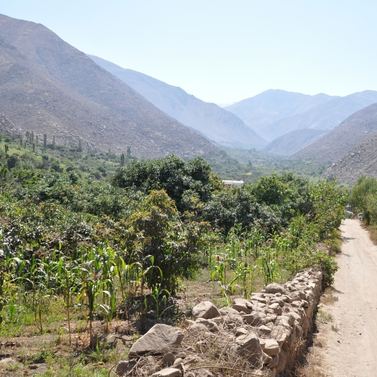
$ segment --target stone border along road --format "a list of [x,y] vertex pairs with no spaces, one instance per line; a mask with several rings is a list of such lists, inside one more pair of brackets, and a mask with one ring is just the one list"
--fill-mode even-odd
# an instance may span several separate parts
[[306,348],[307,337],[311,331],[313,319],[322,290],[322,273],[314,269],[308,269],[297,274],[294,278],[283,285],[270,283],[261,293],[254,293],[249,300],[236,298],[232,306],[219,309],[209,301],[202,302],[195,306],[192,311],[194,320],[187,320],[185,325],[181,328],[160,324],[156,325],[134,343],[129,352],[129,360],[120,361],[116,368],[116,375],[121,376],[188,377],[210,377],[223,375],[222,370],[232,371],[234,376],[269,376],[273,377],[290,370],[296,365],[297,359]]
[[339,269],[336,274],[333,289],[333,302],[328,304],[321,303],[319,317],[325,313],[328,323],[324,325],[319,324],[319,330],[315,343],[320,343],[322,347],[315,347],[315,356],[323,375],[330,377],[377,377],[377,248],[370,239],[367,231],[363,228],[358,220],[348,219],[341,224],[341,229],[343,241],[342,252],[337,258]]

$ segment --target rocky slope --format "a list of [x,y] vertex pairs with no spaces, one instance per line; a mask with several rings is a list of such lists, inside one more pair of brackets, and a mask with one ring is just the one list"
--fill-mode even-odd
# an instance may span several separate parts
[[326,170],[325,175],[330,178],[335,179],[342,183],[353,184],[362,176],[368,176],[377,177],[377,132],[375,134],[367,138],[361,143],[354,147],[348,154],[338,161],[334,163]]
[[4,114],[0,113],[0,133],[3,134],[7,134],[12,135],[18,132],[14,124],[11,122],[9,120]]
[[128,86],[97,65],[83,53],[66,43],[43,25],[15,19],[0,15],[0,108],[10,121],[23,131],[32,130],[37,133],[45,133],[70,138],[80,138],[84,144],[105,150],[124,151],[130,145],[134,155],[144,157],[155,157],[171,153],[175,153],[184,157],[217,153],[217,148],[202,136],[163,113]]
[[[333,130],[299,152],[293,156],[296,158],[314,161],[326,164],[333,163],[340,160],[351,153],[356,153],[352,150],[358,145],[372,137],[377,133],[377,104],[373,104],[353,114]],[[364,159],[365,166],[370,162]],[[365,149],[369,148],[366,143]]]
[[265,145],[265,141],[255,132],[244,124],[242,120],[232,113],[223,109],[215,104],[202,101],[194,96],[187,93],[179,87],[172,86],[147,75],[132,70],[126,69],[98,57],[91,56],[94,62],[124,82],[162,111],[183,124],[200,132],[208,138],[223,146],[242,148],[249,148],[253,147],[260,148]]

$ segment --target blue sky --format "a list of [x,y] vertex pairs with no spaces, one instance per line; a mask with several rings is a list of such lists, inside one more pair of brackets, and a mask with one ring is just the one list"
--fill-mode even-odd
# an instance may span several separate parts
[[204,100],[223,104],[249,97],[269,88],[277,88],[313,94],[324,92],[331,94],[343,95],[367,89],[377,89],[377,1],[373,0],[106,0],[0,0],[0,13],[15,17],[42,23],[54,31],[65,40],[85,52],[97,55],[125,67],[134,69],[180,87]]

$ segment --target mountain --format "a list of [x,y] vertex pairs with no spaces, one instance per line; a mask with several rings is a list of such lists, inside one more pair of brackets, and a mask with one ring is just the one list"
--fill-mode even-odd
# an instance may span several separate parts
[[323,164],[336,162],[336,161],[340,160],[353,150],[356,146],[377,133],[377,103],[356,112],[345,120],[338,126],[329,133],[325,135],[310,145],[306,147],[292,157],[296,158],[318,162]]
[[353,184],[362,176],[368,176],[377,177],[377,132],[370,137],[366,139],[355,147],[346,155],[340,160],[333,164],[326,170],[325,175],[330,178],[335,179],[342,183]]
[[[241,101],[226,108],[241,118],[246,124],[257,132],[268,141],[271,141],[277,137],[281,136],[285,133],[293,130],[293,128],[288,130],[280,129],[276,130],[274,126],[277,122],[281,121],[286,118],[289,118],[297,114],[301,114],[321,104],[328,102],[332,97],[325,94],[320,94],[313,96],[280,90],[269,90],[255,96]],[[300,127],[303,128],[312,128],[310,127]]]
[[322,130],[310,129],[301,129],[297,130],[291,131],[275,139],[266,146],[263,151],[271,154],[283,156],[290,156],[297,152],[314,141],[321,137],[326,131]]
[[278,137],[295,130],[301,129],[330,130],[336,127],[344,120],[355,112],[367,106],[377,102],[377,91],[363,91],[343,97],[334,97],[323,103],[319,104],[304,112],[280,120],[268,127],[268,132]]
[[162,112],[124,83],[97,65],[86,55],[64,41],[51,31],[42,25],[0,15],[0,109],[13,124],[23,132],[32,131],[62,138],[81,140],[84,146],[93,147],[104,150],[123,151],[131,145],[133,155],[143,157],[155,157],[173,153],[185,157],[220,153],[214,145],[198,133],[176,121]]
[[110,62],[95,56],[91,56],[94,62],[105,69],[128,85],[162,111],[183,124],[200,132],[208,138],[223,146],[243,148],[249,148],[254,147],[259,148],[265,145],[265,141],[254,131],[244,124],[242,120],[232,113],[214,104],[205,102],[187,93],[180,88],[165,83],[147,75],[128,69],[123,68]]
[[353,113],[367,106],[377,102],[377,91],[365,91],[356,93],[343,97],[333,97],[323,94],[312,96],[278,90],[270,90],[259,95],[245,100],[228,107],[228,109],[236,114],[265,138],[270,141],[265,150],[273,154],[289,156],[317,140],[321,133],[328,133]]

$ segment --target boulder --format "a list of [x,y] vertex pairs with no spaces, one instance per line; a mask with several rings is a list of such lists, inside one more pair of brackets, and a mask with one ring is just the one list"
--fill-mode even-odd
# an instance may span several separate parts
[[238,312],[242,312],[247,314],[251,313],[252,309],[252,305],[248,300],[241,298],[235,298],[233,302],[232,308],[238,311]]
[[260,333],[262,335],[267,335],[271,333],[271,328],[265,325],[263,325],[258,327],[258,333]]
[[128,353],[130,358],[138,357],[145,354],[162,354],[171,349],[179,346],[183,339],[183,335],[182,331],[178,328],[171,326],[163,324],[156,324],[144,335],[135,342]]
[[260,312],[253,312],[255,313],[247,314],[246,314],[242,316],[245,323],[249,324],[253,326],[257,326],[261,325],[265,323],[266,316],[264,313]]
[[250,334],[240,336],[236,338],[237,349],[237,353],[245,357],[247,357],[250,361],[254,363],[261,360],[263,354],[259,339],[254,333],[248,333]]
[[284,295],[285,295],[288,293],[284,286],[280,284],[274,283],[272,283],[268,285],[264,288],[264,292],[273,294],[280,293]]
[[280,347],[277,341],[274,339],[268,338],[270,339],[262,339],[260,342],[263,352],[272,357],[273,357],[279,354],[280,350]]
[[283,326],[279,325],[273,328],[271,332],[271,337],[275,339],[276,339],[279,344],[279,345],[283,345],[289,338],[291,334],[291,329],[289,329]]
[[193,316],[197,318],[211,319],[220,316],[220,312],[219,311],[215,305],[209,301],[204,301],[200,303],[193,307],[192,312]]

